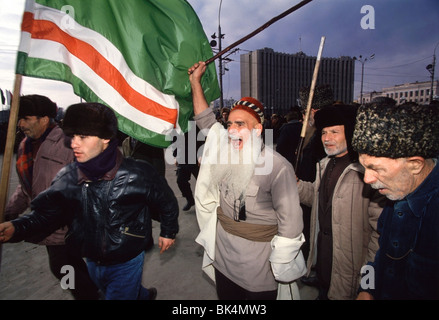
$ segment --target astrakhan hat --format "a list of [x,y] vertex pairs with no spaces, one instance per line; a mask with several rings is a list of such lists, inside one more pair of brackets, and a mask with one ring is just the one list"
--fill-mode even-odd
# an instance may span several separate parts
[[353,139],[353,148],[359,153],[377,157],[398,158],[404,158],[414,156],[420,156],[424,158],[436,158],[439,154],[439,109],[438,105],[424,105],[406,104],[397,106],[395,105],[382,105],[372,104],[359,107],[357,116]]
[[[311,107],[314,109],[320,109],[326,106],[334,104],[334,97],[332,89],[329,85],[319,85],[314,88],[313,98]],[[308,102],[310,90],[310,87],[302,87],[299,91],[299,96],[301,104],[301,109],[306,109]]]

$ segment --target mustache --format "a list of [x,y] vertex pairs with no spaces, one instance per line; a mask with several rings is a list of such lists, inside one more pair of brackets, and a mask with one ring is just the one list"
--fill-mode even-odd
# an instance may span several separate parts
[[378,182],[371,184],[371,187],[374,189],[381,189],[385,188],[385,185],[379,182]]

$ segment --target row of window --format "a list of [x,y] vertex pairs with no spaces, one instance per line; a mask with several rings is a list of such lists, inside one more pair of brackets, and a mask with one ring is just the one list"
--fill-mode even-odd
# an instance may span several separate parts
[[[426,89],[426,90],[407,91],[403,92],[399,92],[387,94],[387,97],[393,98],[395,99],[403,97],[407,98],[408,97],[414,97],[412,96],[419,97],[417,96],[428,97],[430,94],[430,89]],[[424,94],[425,91],[425,96]]]

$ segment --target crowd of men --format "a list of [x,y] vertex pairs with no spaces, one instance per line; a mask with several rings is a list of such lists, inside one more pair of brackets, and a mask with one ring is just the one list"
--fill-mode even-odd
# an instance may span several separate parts
[[[277,126],[276,117],[272,117],[275,134],[267,126],[263,103],[252,97],[242,97],[218,119],[206,101],[201,80],[206,69],[205,62],[197,62],[188,71],[197,128],[207,135],[202,152],[190,169],[179,160],[179,186],[187,202],[184,211],[195,205],[199,230],[196,241],[204,250],[202,268],[214,282],[219,300],[254,300],[299,299],[297,281],[319,288],[318,300],[389,299],[439,299],[439,168],[436,163],[439,153],[439,104],[434,102],[424,105],[409,103],[397,106],[391,98],[360,106],[334,101],[329,87],[317,87],[308,122],[302,123],[303,110],[292,108],[283,126]],[[3,213],[6,221],[0,225],[0,242],[27,241],[46,245],[52,273],[59,278],[62,265],[73,265],[77,275],[75,289],[71,291],[75,299],[155,299],[156,289],[142,287],[141,280],[145,252],[153,245],[151,218],[160,221],[159,247],[162,254],[177,242],[179,209],[176,198],[163,175],[163,153],[144,147],[144,157],[134,155],[142,146],[130,136],[124,143],[123,154],[119,147],[117,117],[111,109],[99,103],[82,103],[69,106],[61,125],[54,122],[57,106],[45,96],[31,95],[20,97],[19,127],[25,136],[18,149],[16,167],[20,182]],[[194,194],[187,183],[192,174],[197,178]],[[306,88],[299,94],[307,101]],[[304,138],[300,136],[303,127],[307,130]],[[30,213],[22,214],[30,206]]]

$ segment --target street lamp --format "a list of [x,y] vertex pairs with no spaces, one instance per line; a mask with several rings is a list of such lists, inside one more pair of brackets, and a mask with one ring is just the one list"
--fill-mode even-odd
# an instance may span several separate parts
[[[218,15],[218,35],[217,37],[215,32],[210,38],[214,39],[218,38],[218,52],[222,52],[222,46],[221,41],[224,37],[226,35],[221,33],[220,16],[221,12],[222,0],[220,0],[219,10]],[[222,109],[224,104],[223,101],[223,80],[222,82],[223,69],[222,62],[223,58],[221,56],[217,59],[219,60],[219,64],[218,66],[219,70],[220,90],[220,109]],[[216,46],[216,41],[212,40],[214,41],[211,41],[211,46]]]
[[433,99],[433,88],[434,78],[436,59],[435,53],[437,48],[439,44],[439,41],[438,43],[435,47],[433,57],[433,63],[426,66],[426,69],[430,72],[431,76],[431,81],[430,98],[429,97],[430,104]]
[[373,54],[366,58],[363,58],[361,54],[357,59],[357,57],[353,57],[354,60],[358,60],[362,65],[361,83],[360,98],[360,104],[364,103],[363,102],[363,88],[364,70],[364,65],[366,61],[371,60],[375,57],[375,54]]

